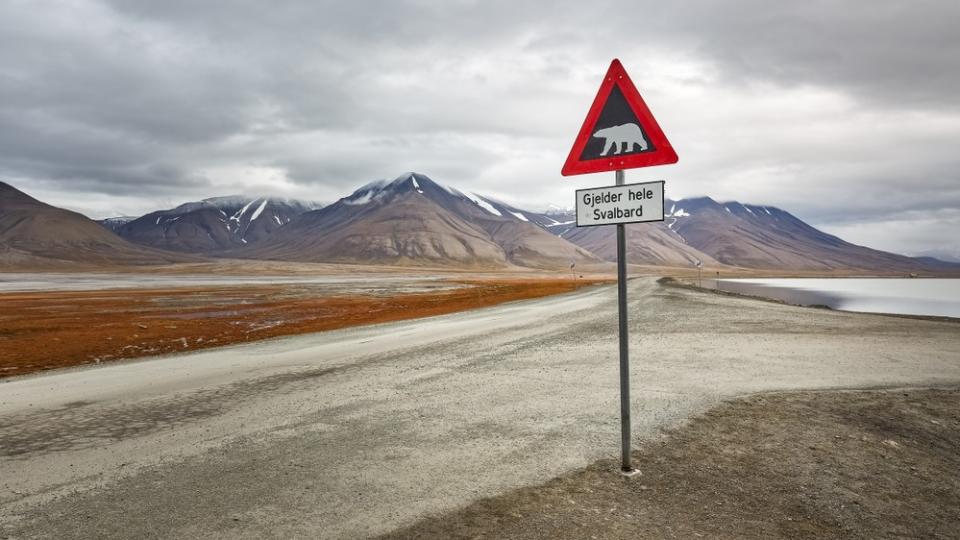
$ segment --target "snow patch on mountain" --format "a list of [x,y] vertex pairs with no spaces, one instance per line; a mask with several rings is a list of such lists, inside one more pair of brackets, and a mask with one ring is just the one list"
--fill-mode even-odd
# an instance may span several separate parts
[[689,217],[692,215],[683,208],[677,208],[676,203],[672,204],[669,212],[664,216],[668,221],[667,225],[668,229],[676,235],[685,245],[689,242],[677,231],[674,228],[679,218]]
[[111,217],[101,220],[102,223],[111,224],[121,225],[137,219],[137,216],[118,216],[114,217]]
[[343,204],[350,205],[363,205],[369,203],[373,198],[376,192],[374,191],[368,191],[355,198],[348,198],[342,199]]
[[562,207],[558,205],[551,203],[547,205],[545,212],[547,215],[556,214],[564,214],[569,213],[574,211],[574,207]]
[[482,198],[477,195],[470,192],[462,191],[460,193],[485,210],[490,213],[502,217],[502,213],[493,206],[488,202]]
[[366,184],[362,186],[349,196],[344,198],[339,201],[347,205],[361,205],[368,204],[381,194],[388,185],[389,181],[381,179]]
[[406,173],[391,181],[385,180],[379,180],[366,184],[347,197],[340,199],[342,203],[348,205],[363,205],[377,201],[386,196],[393,193],[399,192],[403,189],[403,185],[408,182],[417,193],[424,194],[421,184],[416,179],[415,173]]
[[240,211],[234,216],[238,220],[243,217],[243,216],[249,208],[255,201],[252,200],[244,205]]
[[268,199],[264,198],[262,203],[261,204],[257,209],[252,216],[250,220],[251,222],[255,220],[260,216],[264,209],[267,205],[268,201]]

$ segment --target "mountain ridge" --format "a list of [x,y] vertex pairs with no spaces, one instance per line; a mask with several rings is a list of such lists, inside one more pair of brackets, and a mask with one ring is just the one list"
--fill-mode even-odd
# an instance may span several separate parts
[[155,211],[129,221],[111,227],[119,236],[135,243],[155,248],[211,256],[269,236],[276,230],[301,213],[314,209],[320,205],[316,203],[271,197],[224,196],[183,203],[171,209]]
[[[329,205],[269,197],[223,196],[188,202],[171,209],[156,211],[134,219],[110,218],[97,224],[101,231],[116,230],[121,238],[91,233],[87,217],[43,203],[0,181],[0,235],[4,261],[57,258],[60,247],[69,261],[71,249],[85,246],[83,260],[117,259],[109,254],[138,249],[140,260],[181,261],[180,255],[293,261],[428,266],[566,268],[572,265],[611,262],[617,259],[613,226],[577,228],[572,211],[552,207],[543,212],[529,211],[488,196],[440,184],[425,175],[411,172],[395,178],[372,181]],[[708,196],[665,201],[665,221],[626,225],[629,263],[657,266],[694,267],[698,262],[706,266],[771,270],[933,273],[960,271],[960,265],[928,257],[913,258],[856,245],[813,227],[785,210],[770,206],[716,201]],[[21,218],[55,213],[67,222],[78,221],[44,237],[10,236],[12,211],[15,207]],[[79,230],[89,235],[71,244],[68,239]]]
[[127,242],[96,222],[78,213],[48,205],[5,183],[0,181],[0,268],[117,265],[132,265],[137,266],[202,261],[200,257],[157,250]]
[[561,239],[555,238],[533,224],[508,218],[490,202],[469,192],[444,186],[419,173],[407,173],[392,180],[380,180],[366,184],[327,207],[302,214],[278,232],[268,246],[263,243],[234,252],[237,256],[315,261],[484,266],[501,266],[513,264],[532,267],[557,266],[560,260],[597,261],[590,253]]

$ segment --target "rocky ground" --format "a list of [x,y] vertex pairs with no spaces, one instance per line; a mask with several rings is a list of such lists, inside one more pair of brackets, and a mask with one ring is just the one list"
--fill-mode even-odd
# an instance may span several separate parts
[[427,538],[508,538],[512,539],[711,538],[748,539],[791,538],[960,538],[960,398],[960,389],[947,389],[809,392],[758,395],[729,402],[712,410],[660,439],[643,445],[632,457],[643,474],[627,479],[618,473],[619,462],[605,460],[548,482],[479,501],[456,512],[432,518],[382,537],[386,539]]
[[[810,309],[667,286],[646,277],[629,281],[633,435],[643,476],[621,486],[646,498],[630,505],[609,465],[590,466],[620,454],[616,287],[586,287],[575,292],[438,316],[284,337],[162,356],[0,379],[0,538],[367,538],[422,525],[422,521],[537,486],[562,486],[569,475],[596,475],[600,484],[547,501],[558,517],[535,520],[524,498],[498,523],[479,514],[489,536],[610,536],[663,537],[672,526],[679,537],[804,534],[791,520],[814,524],[811,536],[884,529],[886,522],[905,530],[958,506],[942,489],[957,468],[947,449],[957,448],[955,435],[906,429],[897,423],[900,409],[929,415],[926,397],[905,405],[817,408],[830,402],[816,399],[792,424],[743,397],[772,393],[896,387],[953,388],[960,384],[960,326],[954,323]],[[842,450],[862,470],[850,481],[828,467]],[[877,466],[895,458],[921,475],[910,483]],[[734,404],[717,428],[697,427],[725,402]],[[927,429],[955,426],[934,415]],[[706,428],[704,437],[685,444],[683,436]],[[867,514],[847,514],[858,499]],[[675,433],[666,446],[659,446],[664,429]],[[631,532],[636,523],[649,525],[649,534]],[[921,454],[938,438],[937,454]],[[652,502],[675,502],[657,511]],[[456,527],[438,536],[460,534]]]

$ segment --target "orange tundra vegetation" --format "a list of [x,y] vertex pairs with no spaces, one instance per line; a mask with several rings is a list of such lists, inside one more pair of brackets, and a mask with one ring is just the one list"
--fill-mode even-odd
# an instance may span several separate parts
[[461,287],[426,293],[415,293],[380,296],[372,294],[336,295],[312,293],[309,288],[282,286],[256,286],[204,288],[0,293],[0,378],[63,367],[194,350],[268,338],[444,314],[516,300],[536,298],[570,291],[600,282],[595,280],[515,279],[484,281],[459,281]]

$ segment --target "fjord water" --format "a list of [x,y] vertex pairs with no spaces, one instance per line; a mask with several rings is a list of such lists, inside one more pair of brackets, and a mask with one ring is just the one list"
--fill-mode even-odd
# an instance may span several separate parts
[[759,279],[721,279],[710,284],[723,290],[778,299],[792,304],[807,305],[825,305],[838,310],[865,312],[960,317],[960,279],[862,278],[777,278]]

